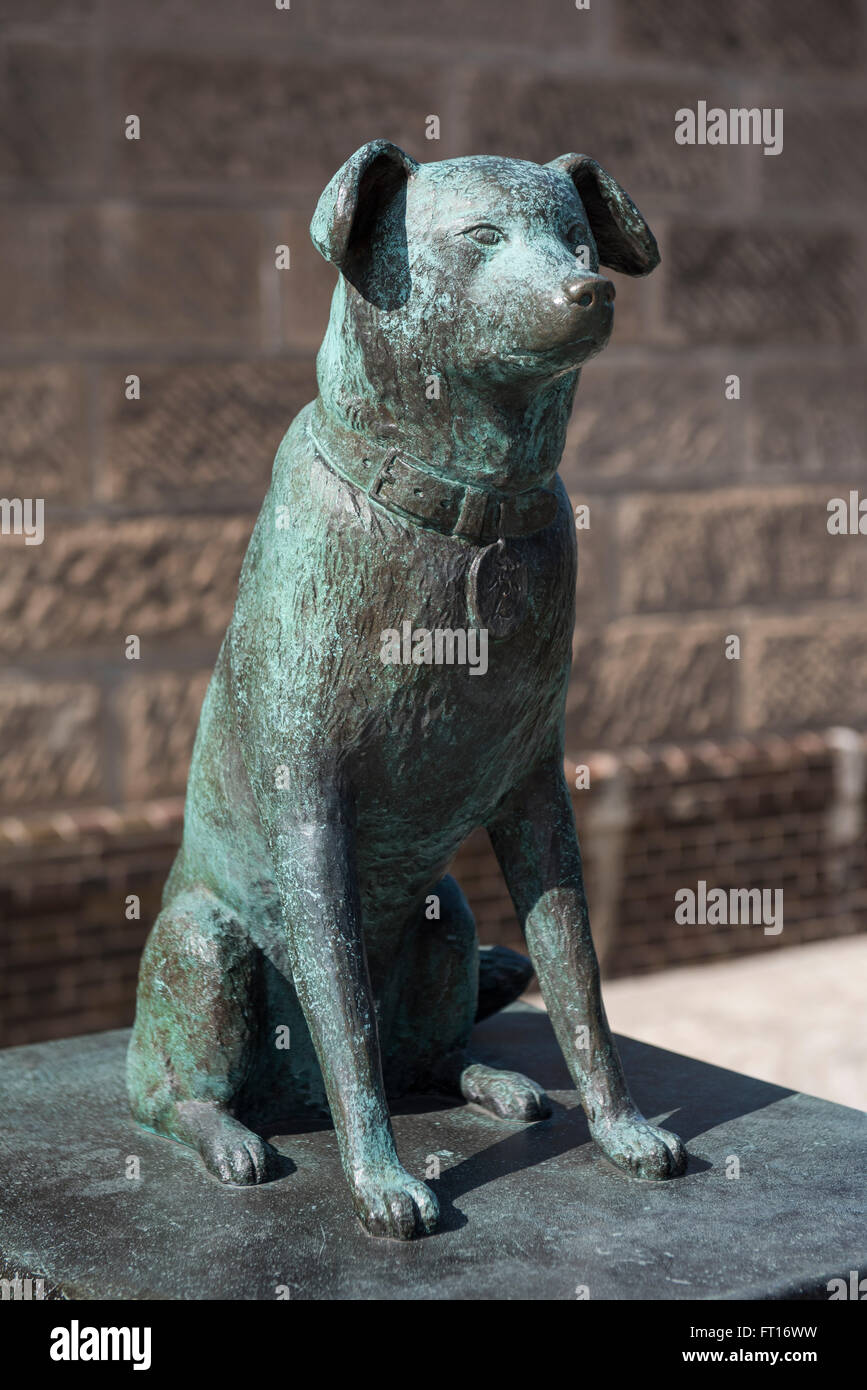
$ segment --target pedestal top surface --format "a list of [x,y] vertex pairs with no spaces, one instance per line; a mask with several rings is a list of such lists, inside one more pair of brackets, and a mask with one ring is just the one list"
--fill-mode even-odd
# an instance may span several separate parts
[[618,1040],[634,1096],[648,1118],[666,1123],[686,1140],[692,1159],[686,1176],[668,1183],[634,1182],[607,1162],[593,1143],[545,1014],[517,1007],[485,1022],[475,1032],[477,1058],[525,1072],[546,1087],[556,1104],[552,1119],[527,1127],[497,1121],[472,1108],[424,1097],[398,1108],[393,1123],[402,1163],[423,1178],[439,1163],[440,1178],[430,1180],[443,1212],[438,1233],[406,1244],[368,1238],[354,1216],[331,1128],[269,1136],[285,1159],[286,1175],[258,1189],[226,1188],[209,1176],[192,1150],[142,1131],[127,1114],[123,1077],[127,1031],[10,1049],[0,1055],[0,1276],[45,1276],[48,1296],[91,1299],[612,1299],[827,1298],[827,1280],[867,1270],[863,1170],[867,1117],[853,1110],[624,1038]]

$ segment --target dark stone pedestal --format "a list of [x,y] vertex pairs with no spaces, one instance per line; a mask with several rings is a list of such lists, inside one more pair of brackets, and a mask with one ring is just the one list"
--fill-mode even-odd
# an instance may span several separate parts
[[[207,1175],[192,1151],[142,1131],[127,1117],[122,1066],[128,1033],[118,1032],[9,1050],[0,1055],[0,1275],[45,1276],[48,1296],[88,1299],[276,1299],[340,1299],[575,1299],[584,1285],[591,1299],[699,1299],[827,1297],[827,1280],[866,1270],[863,1161],[867,1124],[861,1113],[626,1039],[619,1042],[636,1099],[648,1117],[666,1121],[686,1140],[693,1158],[685,1178],[660,1185],[632,1181],[606,1162],[592,1142],[545,1015],[518,1007],[488,1021],[477,1030],[478,1056],[534,1076],[558,1102],[552,1119],[528,1128],[498,1122],[470,1108],[423,1099],[396,1114],[395,1129],[402,1162],[420,1177],[438,1155],[442,1228],[435,1236],[405,1244],[370,1239],[354,1217],[331,1129],[285,1134],[274,1141],[286,1158],[286,1175],[261,1189],[227,1189]],[[129,1155],[140,1158],[140,1179],[125,1176]]]

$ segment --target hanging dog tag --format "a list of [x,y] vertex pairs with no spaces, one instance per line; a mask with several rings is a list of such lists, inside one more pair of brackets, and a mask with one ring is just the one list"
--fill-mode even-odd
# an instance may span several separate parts
[[471,616],[478,627],[487,629],[493,640],[511,637],[522,624],[526,615],[527,605],[528,573],[523,560],[508,548],[504,539],[500,538],[497,542],[486,547],[477,555],[469,571],[468,584],[468,606]]

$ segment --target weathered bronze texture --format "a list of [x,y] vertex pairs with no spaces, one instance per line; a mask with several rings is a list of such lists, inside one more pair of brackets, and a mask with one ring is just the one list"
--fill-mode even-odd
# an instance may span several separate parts
[[455,1094],[507,1120],[531,1122],[550,1113],[544,1091],[527,1077],[474,1062],[466,1050],[474,1019],[516,998],[529,980],[530,964],[512,952],[478,949],[473,916],[446,865],[474,827],[487,826],[517,911],[558,1041],[601,1150],[637,1178],[662,1179],[681,1173],[687,1159],[678,1137],[643,1120],[631,1098],[603,1009],[570,797],[563,775],[563,717],[573,631],[577,549],[571,506],[556,473],[581,365],[605,347],[612,327],[614,288],[598,266],[643,276],[659,262],[655,239],[626,192],[593,159],[569,154],[546,165],[484,156],[422,165],[382,139],[357,150],[323,192],[310,229],[317,248],[341,271],[318,364],[319,397],[296,417],[278,450],[271,483],[244,562],[236,607],[204,702],[188,785],[184,839],[143,957],[127,1077],[133,1112],[143,1125],[197,1148],[210,1172],[227,1183],[256,1184],[269,1176],[268,1128],[299,1112],[330,1113],[356,1211],[371,1234],[407,1238],[437,1225],[437,1202],[429,1186],[403,1168],[395,1150],[387,1099],[416,1090]]

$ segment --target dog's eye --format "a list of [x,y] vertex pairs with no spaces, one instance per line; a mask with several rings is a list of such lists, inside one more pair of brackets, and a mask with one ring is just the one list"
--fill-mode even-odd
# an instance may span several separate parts
[[575,252],[580,244],[586,241],[586,233],[583,225],[579,223],[570,227],[566,234],[566,241]]
[[495,226],[488,224],[481,224],[465,230],[464,234],[477,243],[487,246],[493,246],[499,244],[504,238],[504,234]]

